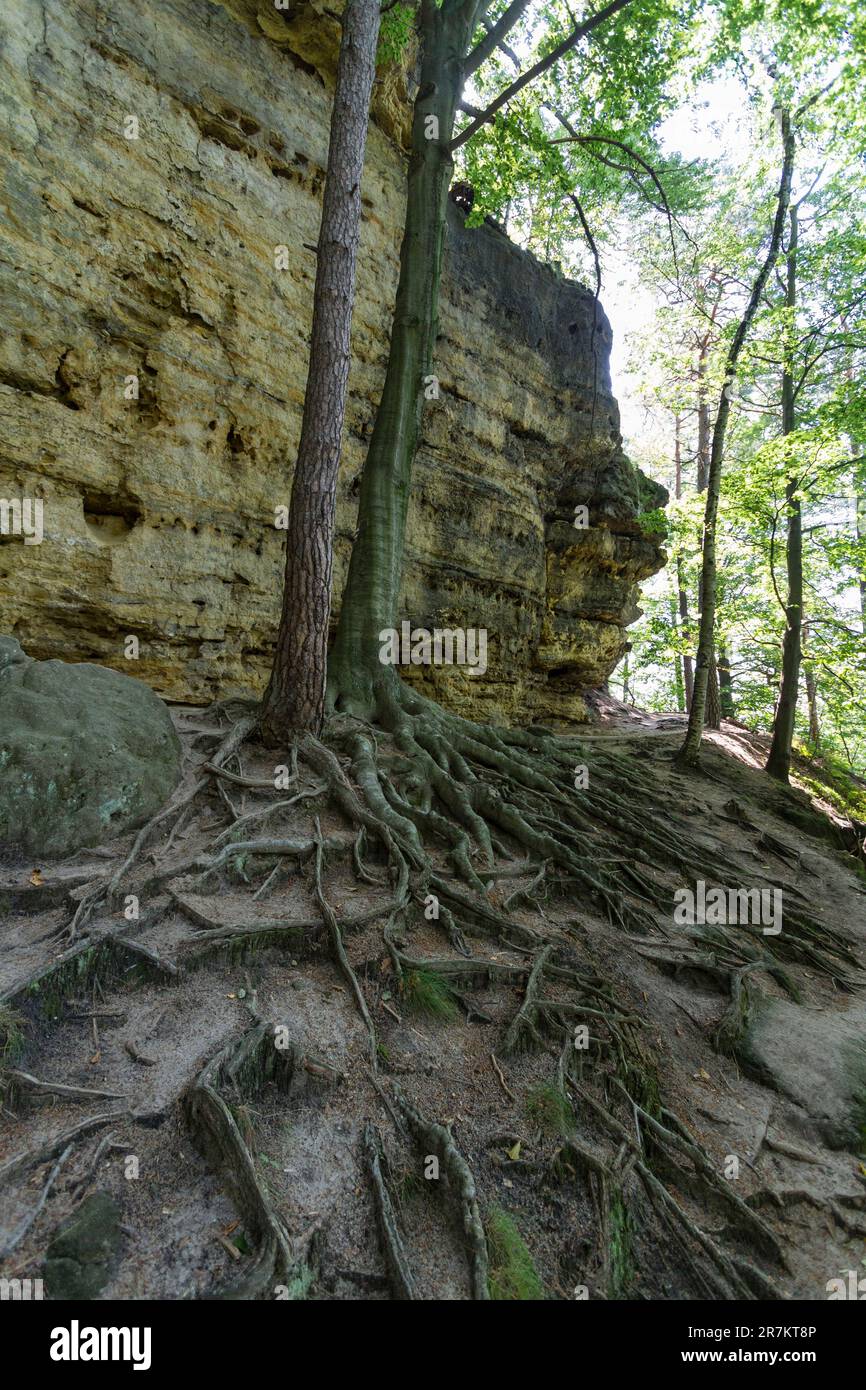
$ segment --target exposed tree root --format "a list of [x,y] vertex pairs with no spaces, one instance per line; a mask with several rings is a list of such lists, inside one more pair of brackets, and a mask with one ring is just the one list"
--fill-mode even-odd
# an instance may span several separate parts
[[473,1296],[477,1300],[489,1301],[487,1248],[485,1234],[479,1211],[474,1179],[471,1169],[459,1151],[448,1128],[426,1119],[408,1102],[396,1086],[394,1092],[399,1105],[416,1140],[430,1153],[438,1157],[460,1201],[464,1233],[467,1239]]
[[[472,1174],[447,1128],[425,1118],[394,1089],[395,1111],[375,1077],[379,1051],[365,971],[350,959],[351,933],[377,922],[398,986],[414,971],[436,975],[451,989],[479,990],[500,981],[523,989],[523,999],[494,1048],[506,1056],[529,1046],[559,1049],[556,1084],[615,1146],[611,1155],[597,1153],[575,1126],[558,1150],[555,1167],[589,1172],[598,1216],[605,1286],[622,1297],[625,1263],[613,1254],[636,1194],[683,1249],[698,1286],[714,1297],[775,1297],[768,1277],[695,1223],[665,1183],[668,1169],[679,1171],[681,1186],[725,1213],[731,1230],[777,1264],[782,1256],[768,1224],[736,1196],[698,1144],[660,1102],[657,1077],[640,1040],[640,1021],[602,977],[582,969],[573,945],[585,939],[568,923],[547,921],[538,904],[561,893],[612,925],[627,943],[663,967],[703,970],[731,995],[714,1039],[719,1050],[734,1051],[748,1026],[755,976],[763,972],[797,998],[792,966],[804,966],[845,987],[856,961],[847,939],[800,908],[786,911],[782,935],[772,938],[746,926],[675,928],[670,881],[749,882],[755,868],[721,853],[660,800],[655,782],[638,764],[609,748],[584,746],[576,739],[475,725],[443,710],[395,679],[380,684],[374,720],[334,715],[320,740],[304,734],[283,756],[291,765],[292,795],[228,767],[256,725],[248,712],[229,730],[192,785],[141,830],[120,868],[86,888],[68,928],[74,945],[39,983],[46,1001],[61,1002],[71,983],[133,961],[146,973],[169,976],[174,967],[122,930],[85,943],[79,939],[97,912],[112,910],[132,884],[143,899],[157,894],[193,924],[184,963],[221,950],[235,958],[267,944],[294,950],[326,940],[367,1032],[371,1079],[399,1125],[439,1158],[460,1202],[475,1298],[489,1298],[486,1243]],[[260,1296],[279,1278],[295,1279],[300,1258],[256,1173],[255,1161],[232,1111],[231,1097],[273,1080],[285,1086],[303,1059],[276,1051],[265,1024],[257,1018],[247,1034],[207,1065],[186,1098],[191,1124],[229,1182],[259,1248],[256,1266],[239,1297]],[[217,920],[207,901],[225,885],[247,882],[257,909],[287,866],[307,880],[313,912],[284,918],[267,906],[241,920]],[[399,1298],[417,1298],[383,1171],[381,1136],[368,1125],[365,1152],[392,1289]],[[207,850],[173,865],[163,862],[202,794],[216,786],[225,823]],[[327,867],[336,859],[352,864],[356,878],[389,896],[372,908],[345,914],[329,902]],[[423,913],[448,942],[441,955],[425,956],[410,941]],[[575,1048],[574,1029],[590,1025],[595,1095],[584,1078],[585,1052]],[[344,816],[352,834],[323,834],[319,818],[326,806]],[[163,860],[152,873],[143,867],[144,850],[161,836]],[[231,796],[232,787],[249,789],[259,804],[240,812]],[[613,1095],[629,1114],[634,1133],[612,1113]],[[534,910],[535,927],[511,915],[524,904]],[[589,768],[589,784],[575,782],[576,767]],[[492,1052],[499,1084],[515,1099]],[[515,881],[507,897],[498,881]],[[301,814],[304,830],[287,824]]]
[[13,1156],[0,1165],[0,1185],[6,1184],[31,1168],[40,1166],[89,1133],[123,1117],[125,1112],[116,1110],[93,1116],[62,1132],[36,1149],[28,1150]]
[[414,1279],[407,1260],[394,1209],[383,1173],[384,1156],[379,1131],[369,1121],[364,1128],[364,1146],[368,1170],[373,1191],[384,1254],[394,1297],[399,1300],[413,1300],[418,1298]]
[[0,1247],[0,1259],[6,1259],[21,1243],[35,1222],[42,1210],[59,1173],[73,1149],[74,1143],[69,1143],[61,1153],[54,1164],[37,1201],[25,1216],[7,1240],[4,1246]]
[[267,1295],[274,1298],[276,1281],[285,1280],[287,1287],[298,1277],[301,1261],[264,1185],[258,1177],[255,1162],[224,1092],[236,1099],[255,1094],[270,1080],[286,1090],[293,1076],[297,1055],[293,1048],[280,1049],[275,1045],[274,1030],[258,1019],[242,1038],[227,1046],[208,1062],[187,1093],[186,1106],[189,1125],[209,1162],[222,1174],[258,1247],[254,1266],[240,1282],[227,1289],[222,1296],[233,1299],[249,1299]]

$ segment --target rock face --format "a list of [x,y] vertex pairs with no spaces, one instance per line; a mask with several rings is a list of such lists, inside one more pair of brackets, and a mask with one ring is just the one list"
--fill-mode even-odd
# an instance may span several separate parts
[[[0,499],[43,501],[43,539],[26,542],[8,506],[0,517],[0,596],[3,623],[34,656],[96,661],[128,671],[123,640],[139,638],[137,675],[168,699],[202,701],[263,687],[276,628],[284,537],[274,520],[288,500],[304,390],[321,189],[327,153],[335,27],[316,2],[281,12],[265,0],[147,0],[107,8],[97,0],[68,0],[60,7],[20,0],[0,17],[2,84],[0,143],[7,176],[1,196],[0,265],[6,309],[0,356]],[[436,365],[441,395],[428,404],[413,488],[401,618],[423,627],[486,627],[490,646],[486,676],[436,673],[437,696],[471,714],[510,718],[582,717],[581,688],[602,684],[625,649],[639,582],[662,563],[657,541],[641,532],[637,514],[660,503],[623,454],[608,369],[611,329],[589,292],[541,266],[491,225],[469,230],[452,206]],[[404,136],[409,107],[399,74],[380,83],[368,148],[352,374],[339,493],[335,589],[338,602],[356,522],[358,481],[383,377],[404,203]],[[589,529],[571,526],[577,504],[589,507]]]
[[69,664],[55,660],[37,662],[25,656],[16,640],[0,637],[0,849],[21,848],[33,856],[60,857],[134,827],[156,812],[176,785],[180,771],[180,744],[165,704],[142,682],[90,663]]

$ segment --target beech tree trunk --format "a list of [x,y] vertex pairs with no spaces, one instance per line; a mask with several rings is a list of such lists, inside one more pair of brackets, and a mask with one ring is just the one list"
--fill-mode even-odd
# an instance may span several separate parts
[[329,153],[318,248],[311,344],[301,432],[288,521],[283,601],[273,669],[263,703],[262,734],[271,746],[284,745],[295,731],[319,731],[324,714],[331,593],[335,502],[350,361],[350,339],[361,216],[361,184],[380,21],[379,0],[348,0],[344,17],[330,133]]
[[782,111],[781,122],[784,156],[776,213],[768,253],[753,286],[749,302],[729,348],[726,360],[725,383],[719,403],[712,436],[703,535],[701,585],[702,602],[693,696],[687,733],[679,755],[680,761],[689,766],[697,765],[700,753],[710,670],[714,655],[714,631],[716,604],[716,531],[726,433],[731,408],[730,393],[741,351],[758,308],[766,284],[778,256],[789,205],[794,155],[794,141],[789,112]]
[[422,0],[417,23],[422,55],[418,95],[415,102],[408,179],[406,221],[401,249],[400,272],[385,381],[360,488],[358,532],[352,552],[329,673],[329,707],[366,717],[375,713],[379,683],[396,678],[393,667],[379,665],[380,630],[396,626],[412,465],[418,439],[426,386],[431,386],[448,192],[453,170],[450,146],[467,54],[482,0],[437,5],[436,0]]

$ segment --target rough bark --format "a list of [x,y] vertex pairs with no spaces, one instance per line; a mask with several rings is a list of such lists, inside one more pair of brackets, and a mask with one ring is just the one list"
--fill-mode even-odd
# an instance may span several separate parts
[[293,481],[287,534],[284,594],[273,668],[264,701],[262,728],[267,743],[281,746],[297,731],[319,732],[324,712],[336,493],[350,361],[350,339],[361,216],[361,184],[380,19],[379,0],[350,0],[344,14],[318,250],[310,356],[298,457]]
[[[803,595],[802,521],[797,479],[792,460],[789,460],[789,472],[785,496],[788,519],[786,552],[787,590],[785,609],[786,624],[783,642],[781,687],[774,720],[771,744],[765,771],[786,784],[789,779],[792,745],[799,691]],[[787,255],[786,307],[789,315],[782,386],[782,434],[786,438],[792,434],[796,426],[792,349],[795,334],[793,320],[797,300],[796,281],[798,238],[798,217],[795,205],[790,212],[790,237]]]

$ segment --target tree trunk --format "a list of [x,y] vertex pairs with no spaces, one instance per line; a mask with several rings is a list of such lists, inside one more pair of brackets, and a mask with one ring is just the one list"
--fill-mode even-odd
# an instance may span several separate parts
[[[673,658],[674,688],[677,712],[685,712],[685,695],[683,673],[683,660],[679,652],[675,650]],[[671,592],[669,601],[671,626],[674,633],[678,631],[678,612],[677,597],[675,592]]]
[[[684,574],[681,557],[677,554],[676,567],[680,624],[684,639],[688,643],[690,632],[690,621],[688,603],[688,595],[685,587]],[[682,682],[684,686],[684,704],[679,705],[680,710],[688,710],[691,704],[693,691],[693,664],[691,654],[686,651],[682,657]],[[679,414],[675,418],[675,498],[680,499],[682,495],[681,424]]]
[[[781,686],[766,769],[771,776],[785,783],[789,780],[792,744],[798,699],[801,656],[801,631],[803,608],[802,522],[800,502],[797,493],[797,478],[792,459],[788,459],[789,475],[785,493],[788,518],[786,554],[787,590],[785,610],[786,626],[783,641]],[[786,438],[796,429],[793,369],[793,348],[795,337],[793,318],[797,303],[796,282],[798,239],[797,206],[790,211],[790,238],[787,256],[786,304],[789,314],[786,337],[785,362],[782,384],[782,433]]]
[[710,409],[706,391],[707,356],[709,345],[709,335],[702,340],[698,363],[698,405],[697,409],[698,427],[697,458],[697,492],[704,492],[708,486],[710,455]]
[[423,0],[418,18],[422,56],[419,88],[414,111],[405,226],[401,250],[400,272],[386,377],[361,483],[357,537],[352,552],[329,673],[328,707],[368,717],[375,713],[379,683],[394,677],[394,669],[379,664],[380,630],[396,627],[412,464],[420,429],[426,380],[432,375],[448,189],[454,167],[449,144],[463,79],[463,63],[474,29],[478,3],[446,4],[440,9],[434,0]]
[[809,739],[812,750],[817,753],[820,749],[821,737],[817,693],[817,686],[813,668],[806,656],[806,649],[808,641],[808,623],[804,622],[802,628],[801,641],[809,720]]
[[720,686],[716,661],[713,656],[710,665],[710,670],[707,686],[705,727],[716,730],[720,729],[721,719]]
[[720,640],[718,648],[718,661],[717,665],[721,714],[723,718],[733,719],[735,715],[735,709],[730,659],[726,646]]
[[[855,500],[855,530],[858,542],[866,539],[866,497],[858,495]],[[862,630],[866,635],[866,579],[861,575],[859,586]]]
[[679,755],[679,760],[689,766],[695,766],[699,758],[710,668],[714,652],[714,629],[716,605],[716,529],[725,441],[730,409],[729,394],[742,348],[758,308],[766,284],[777,258],[789,204],[794,151],[794,140],[788,111],[783,111],[781,120],[784,154],[776,214],[768,253],[753,286],[749,302],[729,348],[726,360],[726,383],[719,402],[712,436],[703,537],[701,582],[702,602],[693,698],[686,737]]
[[348,0],[343,22],[318,249],[309,365],[297,462],[293,481],[287,535],[283,601],[273,668],[263,704],[262,735],[271,746],[284,745],[294,731],[319,731],[324,713],[336,492],[350,361],[350,338],[361,215],[361,184],[380,19],[379,0]]

